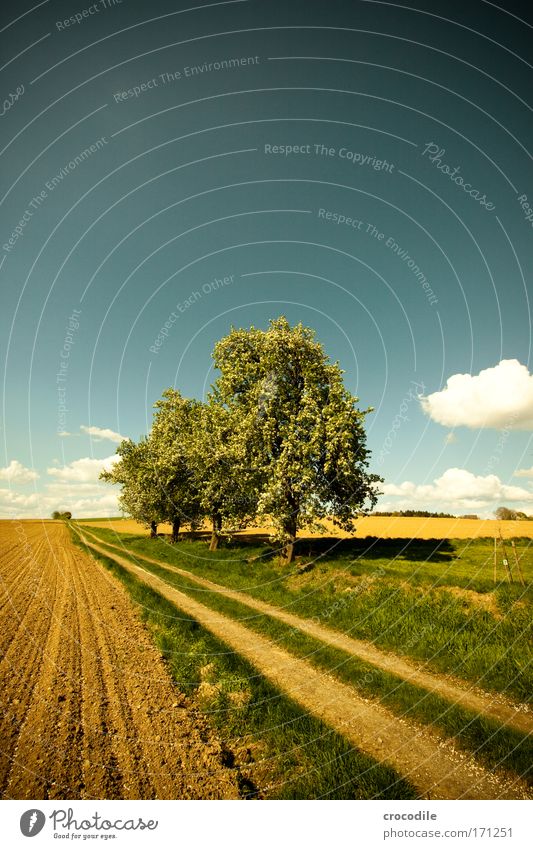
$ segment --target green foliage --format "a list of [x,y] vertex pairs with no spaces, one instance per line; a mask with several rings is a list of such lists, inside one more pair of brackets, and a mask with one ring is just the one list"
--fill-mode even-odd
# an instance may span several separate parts
[[66,511],[62,512],[56,510],[51,514],[51,518],[55,520],[64,520],[68,521],[72,518],[72,514],[70,511]]
[[110,471],[103,471],[100,475],[100,479],[110,483],[123,485],[119,501],[121,509],[136,520],[147,527],[151,527],[154,534],[158,523],[164,519],[166,514],[164,491],[159,485],[155,471],[155,459],[152,442],[145,438],[136,443],[131,440],[123,440],[119,445],[116,452],[120,459],[113,466]]
[[211,520],[212,526],[211,549],[216,548],[221,533],[225,527],[245,526],[255,515],[257,504],[257,473],[247,465],[245,437],[242,421],[238,415],[211,398],[209,404],[197,404],[189,445],[188,460],[194,485],[198,492],[202,515]]
[[193,528],[202,516],[200,489],[190,462],[194,439],[195,425],[201,405],[196,401],[185,399],[177,390],[170,388],[163,393],[162,399],[155,404],[156,411],[149,439],[153,461],[153,473],[159,490],[161,507],[160,518],[172,524],[174,529],[174,542],[181,523],[188,522]]

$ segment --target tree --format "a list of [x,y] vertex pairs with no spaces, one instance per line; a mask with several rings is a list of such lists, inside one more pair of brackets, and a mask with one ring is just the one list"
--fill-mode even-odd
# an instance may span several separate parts
[[518,517],[515,511],[504,506],[500,506],[495,512],[495,515],[498,520],[503,521],[516,520]]
[[195,491],[199,493],[201,513],[211,522],[210,550],[217,550],[224,527],[228,525],[243,527],[255,516],[257,504],[257,491],[254,485],[257,474],[246,465],[246,449],[242,424],[238,417],[212,398],[207,403],[197,405],[194,411],[192,437],[189,446],[189,466],[192,472]]
[[164,505],[161,491],[158,485],[154,469],[155,465],[152,445],[148,438],[143,438],[137,444],[131,440],[123,440],[119,445],[116,452],[120,458],[109,471],[104,470],[100,475],[100,479],[110,483],[123,485],[119,501],[122,510],[136,520],[150,528],[150,534],[153,539],[157,536],[157,526],[165,517]]
[[376,483],[382,478],[367,471],[369,456],[363,422],[366,414],[357,408],[358,399],[350,394],[344,386],[340,366],[330,362],[311,330],[299,324],[292,328],[284,317],[271,321],[267,332],[252,327],[248,330],[234,330],[217,344],[213,356],[220,373],[214,387],[214,400],[227,410],[232,419],[239,422],[240,441],[246,452],[244,467],[255,472],[259,492],[258,513],[271,518],[275,527],[274,539],[283,543],[285,562],[292,562],[298,530],[328,516],[340,527],[349,531],[354,530],[353,521],[366,505],[372,507],[377,501]]
[[186,399],[175,389],[170,388],[163,393],[162,399],[155,404],[156,411],[150,437],[153,454],[153,469],[160,492],[162,517],[172,525],[172,541],[177,543],[182,522],[187,521],[194,526],[201,516],[202,510],[198,485],[194,478],[193,469],[191,465],[191,444],[193,440],[194,421],[199,402]]
[[195,526],[205,517],[212,523],[211,550],[217,549],[224,525],[230,522],[241,524],[250,518],[249,495],[245,489],[247,476],[239,463],[239,453],[243,456],[243,450],[239,443],[237,429],[227,410],[222,407],[186,399],[176,389],[168,389],[154,406],[156,410],[150,435],[136,444],[129,439],[119,445],[117,452],[120,458],[111,470],[100,475],[102,480],[123,485],[119,503],[123,510],[138,521],[149,526],[153,537],[157,535],[157,524],[164,521],[172,524],[172,541],[177,542],[182,523],[186,521]]
[[62,512],[56,510],[51,514],[51,518],[55,520],[69,520],[72,518],[72,514],[70,511],[66,511]]

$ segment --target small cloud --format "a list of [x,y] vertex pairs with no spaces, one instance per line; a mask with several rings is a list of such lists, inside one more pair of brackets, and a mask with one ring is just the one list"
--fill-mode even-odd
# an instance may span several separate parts
[[519,477],[533,477],[533,467],[532,467],[528,469],[518,469],[518,470],[514,472],[514,476]]
[[72,435],[70,432],[66,431],[58,431],[57,435],[61,438],[64,438],[72,436]]
[[87,458],[81,458],[61,467],[51,467],[47,469],[47,473],[58,480],[82,483],[96,483],[102,470],[109,470],[118,459],[117,455],[113,455],[103,459]]
[[108,428],[102,428],[95,426],[87,426],[81,425],[79,430],[89,435],[96,440],[100,441],[103,440],[107,440],[118,444],[127,438]]
[[455,444],[458,440],[458,439],[454,432],[452,431],[451,431],[445,436],[444,441],[446,445]]
[[433,421],[448,427],[493,428],[509,430],[527,430],[533,427],[533,376],[529,372],[527,367],[515,359],[501,360],[498,365],[482,370],[477,375],[465,374],[455,374],[448,378],[446,386],[443,390],[419,398],[423,409]]
[[36,480],[39,476],[37,472],[31,469],[24,467],[18,460],[11,460],[8,466],[0,469],[0,479],[7,480],[11,483],[24,484]]

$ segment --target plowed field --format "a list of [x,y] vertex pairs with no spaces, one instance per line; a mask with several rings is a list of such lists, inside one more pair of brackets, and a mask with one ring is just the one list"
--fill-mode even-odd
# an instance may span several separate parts
[[237,798],[237,786],[232,771],[222,765],[221,744],[188,700],[179,693],[124,590],[103,568],[72,545],[67,529],[61,522],[0,522],[0,794],[5,798],[145,798]]

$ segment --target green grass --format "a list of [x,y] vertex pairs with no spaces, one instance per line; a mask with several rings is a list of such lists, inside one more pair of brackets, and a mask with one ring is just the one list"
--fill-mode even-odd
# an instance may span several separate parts
[[[107,521],[110,522],[125,521],[125,517],[121,516],[115,517],[107,517],[103,520],[102,517],[95,517],[85,518],[82,520],[84,524],[87,523]],[[71,521],[76,521],[75,519]]]
[[[376,761],[353,748],[344,738],[308,714],[259,674],[255,668],[193,620],[179,613],[179,609],[107,557],[91,552],[124,584],[168,664],[168,668],[180,690],[194,697],[223,741],[227,751],[227,763],[234,763],[242,796],[246,798],[297,799],[325,798],[342,799],[419,799],[417,791],[391,768]],[[81,545],[74,533],[73,540]]]
[[324,669],[355,688],[364,697],[377,699],[397,714],[422,723],[431,725],[464,749],[474,753],[490,768],[505,768],[525,777],[531,774],[533,759],[533,740],[511,729],[502,728],[496,723],[400,679],[358,659],[345,652],[326,645],[317,640],[266,615],[259,614],[244,604],[198,587],[190,580],[143,560],[142,566],[173,586],[204,604],[241,622],[246,626],[266,636],[291,653],[305,659],[314,666]]
[[[173,547],[164,539],[151,540],[144,536],[121,534],[100,528],[90,530],[103,541],[122,543],[131,550],[189,570],[195,574],[244,592],[306,618],[316,618],[322,623],[357,638],[369,640],[380,647],[427,663],[434,671],[452,673],[476,683],[485,689],[503,692],[520,701],[529,702],[533,695],[532,606],[533,588],[505,582],[492,584],[492,542],[485,540],[463,541],[384,540],[380,541],[356,540],[338,546],[333,552],[321,553],[322,540],[312,542],[320,555],[309,572],[297,575],[297,569],[279,566],[266,545],[232,545],[210,554],[203,540],[187,540]],[[532,577],[531,556],[527,550],[521,567],[528,578]],[[473,590],[477,595],[462,594],[461,590]]]

